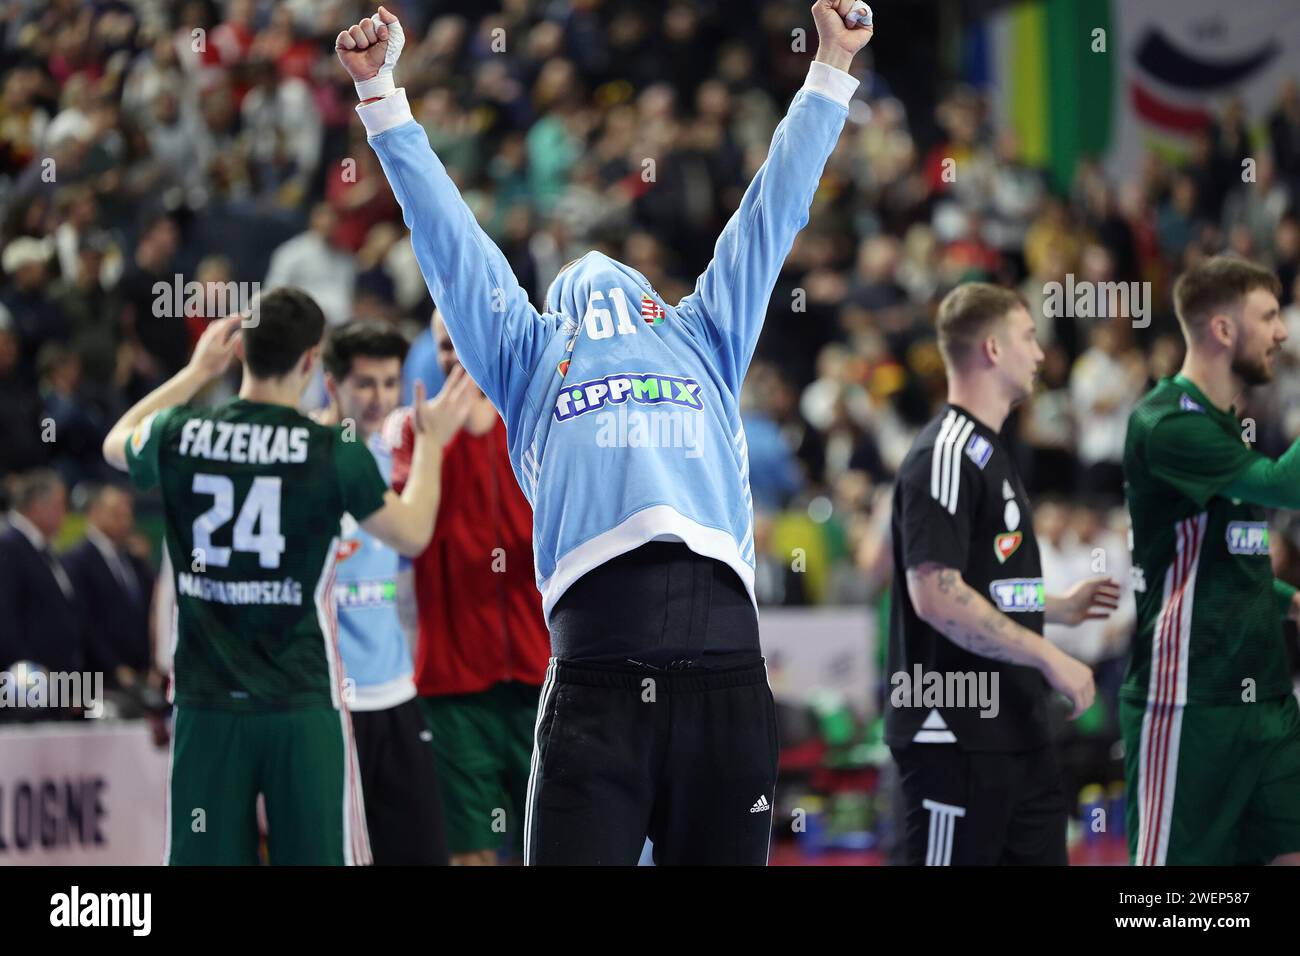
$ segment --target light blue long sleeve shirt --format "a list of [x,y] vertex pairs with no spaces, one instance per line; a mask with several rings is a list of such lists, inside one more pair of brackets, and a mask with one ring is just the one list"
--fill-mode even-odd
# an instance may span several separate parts
[[[334,590],[339,628],[339,648],[351,688],[349,708],[357,712],[390,709],[416,696],[411,653],[398,611],[399,578],[404,561],[396,551],[368,533],[349,515],[344,516],[340,530]],[[384,479],[391,484],[392,448],[384,432],[392,426],[387,423],[370,435],[367,444]]]
[[410,111],[403,88],[357,110],[400,205],[422,272],[464,367],[505,419],[512,468],[534,511],[534,548],[537,580],[547,618],[560,595],[584,573],[651,540],[681,540],[693,551],[731,566],[754,599],[753,511],[746,442],[739,409],[740,392],[781,266],[805,222],[822,170],[842,131],[856,79],[816,62],[775,133],[768,155],[717,242],[713,258],[691,293],[675,305],[664,302],[640,272],[595,251],[560,272],[547,294],[544,313],[533,307],[502,254],[475,220]]

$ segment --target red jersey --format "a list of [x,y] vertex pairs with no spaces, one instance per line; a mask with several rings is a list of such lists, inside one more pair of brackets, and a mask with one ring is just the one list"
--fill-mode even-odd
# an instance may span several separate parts
[[[509,462],[505,426],[499,419],[492,430],[478,437],[463,429],[444,448],[441,478],[441,495],[433,537],[427,549],[412,561],[419,627],[414,666],[418,693],[425,696],[477,693],[506,680],[541,686],[550,656],[549,638],[536,585],[532,543],[532,511],[517,482]],[[409,473],[413,446],[413,427],[409,408],[400,417],[400,434],[389,424],[393,447],[392,486],[400,492]]]

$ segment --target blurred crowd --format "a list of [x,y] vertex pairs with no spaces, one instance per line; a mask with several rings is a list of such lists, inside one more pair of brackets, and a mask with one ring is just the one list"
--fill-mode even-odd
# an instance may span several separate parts
[[[874,68],[883,35],[854,64],[861,83],[805,228],[783,268],[744,394],[759,547],[758,592],[768,605],[873,601],[889,582],[888,485],[915,432],[945,395],[931,319],[940,297],[959,280],[985,278],[1021,288],[1041,322],[1042,389],[1014,417],[1027,487],[1046,500],[1049,546],[1064,555],[1104,533],[1118,562],[1124,559],[1120,466],[1127,414],[1151,381],[1177,371],[1183,349],[1168,299],[1174,276],[1199,258],[1230,248],[1277,270],[1292,337],[1276,383],[1251,397],[1261,450],[1275,453],[1300,432],[1300,92],[1289,82],[1268,114],[1252,115],[1231,101],[1177,163],[1154,154],[1121,177],[1085,160],[1065,193],[1052,189],[1045,171],[1024,163],[1014,131],[996,124],[989,93],[936,77],[932,115],[916,115]],[[155,290],[160,283],[301,285],[319,300],[331,324],[362,317],[396,323],[415,341],[407,374],[438,383],[427,324],[432,309],[394,200],[353,112],[355,92],[331,53],[336,32],[374,9],[352,0],[8,0],[0,23],[0,478],[51,468],[65,490],[111,482],[98,450],[105,431],[126,407],[183,365],[203,326],[226,311],[207,302],[171,308]],[[394,0],[409,37],[398,76],[432,144],[535,302],[564,262],[597,247],[639,268],[669,302],[688,292],[756,168],[816,46],[805,0],[762,0],[739,16],[718,1],[505,0],[491,10],[467,0]],[[1044,305],[1051,282],[1149,282],[1150,312],[1104,320],[1056,315]],[[1112,654],[1120,637],[1093,635],[1096,655]]]

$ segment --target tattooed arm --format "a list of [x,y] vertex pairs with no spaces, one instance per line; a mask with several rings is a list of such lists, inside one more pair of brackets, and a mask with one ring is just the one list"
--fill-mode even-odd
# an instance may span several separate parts
[[1091,707],[1095,691],[1091,670],[998,610],[981,594],[969,586],[955,569],[929,562],[906,570],[908,594],[919,617],[949,640],[971,653],[995,660],[1036,668],[1054,688],[1069,697],[1074,706],[1074,718]]
[[966,583],[957,570],[931,563],[907,570],[908,592],[918,615],[947,638],[970,652],[1000,661],[1040,668],[1046,644],[1039,635],[1018,624],[1000,612],[982,595]]

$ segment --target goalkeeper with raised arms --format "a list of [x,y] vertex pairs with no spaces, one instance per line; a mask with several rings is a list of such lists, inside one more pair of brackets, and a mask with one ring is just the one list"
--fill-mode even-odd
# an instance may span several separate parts
[[[565,266],[548,290],[544,311],[533,308],[501,252],[479,227],[392,79],[404,37],[396,17],[385,9],[338,35],[335,48],[362,101],[357,110],[401,207],[423,275],[465,369],[504,418],[513,470],[534,511],[535,566],[553,648],[541,698],[525,813],[525,856],[528,863],[635,864],[648,835],[658,863],[766,863],[777,761],[774,705],[760,651],[754,588],[753,512],[739,394],[780,268],[809,211],[825,162],[839,138],[857,82],[847,72],[853,56],[873,35],[868,19],[857,25],[866,4],[820,0],[812,8],[820,43],[806,80],[774,135],[768,156],[718,240],[713,258],[688,297],[665,303],[640,272],[595,251]],[[635,411],[651,422],[670,421],[698,440],[691,449],[643,446],[606,437],[611,422]],[[462,555],[462,560],[491,562],[492,555]]]

